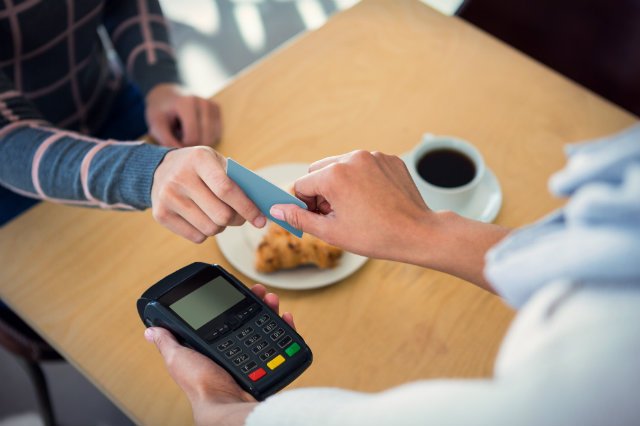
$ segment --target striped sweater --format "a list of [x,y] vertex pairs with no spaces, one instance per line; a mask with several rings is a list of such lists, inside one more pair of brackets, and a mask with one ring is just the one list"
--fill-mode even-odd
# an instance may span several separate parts
[[[140,142],[101,140],[87,136],[99,130],[126,79],[135,82],[145,94],[157,84],[178,82],[176,62],[168,38],[167,26],[157,0],[0,0],[0,185],[22,195],[62,203],[106,208],[143,209],[150,206],[150,191],[154,172],[167,150]],[[118,57],[115,61],[107,58],[105,43],[111,43]]]

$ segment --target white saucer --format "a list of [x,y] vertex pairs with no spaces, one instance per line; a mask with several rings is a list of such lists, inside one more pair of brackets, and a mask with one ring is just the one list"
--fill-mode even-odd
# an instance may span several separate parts
[[[462,216],[472,219],[487,223],[493,222],[499,212],[502,205],[502,192],[500,184],[496,176],[489,168],[485,168],[485,175],[479,183],[471,200],[462,208],[455,211]],[[408,161],[410,153],[406,153],[401,156],[408,168],[411,161]],[[411,175],[414,181],[421,178],[409,169]],[[423,196],[428,206],[429,204],[429,199]]]
[[[266,227],[258,230],[246,222],[242,227],[228,227],[222,234],[215,235],[218,245],[225,258],[239,271],[257,282],[284,289],[297,290],[317,288],[335,283],[351,275],[363,266],[368,259],[345,251],[337,266],[331,269],[320,269],[311,266],[281,271],[269,274],[263,274],[256,271],[254,266],[256,249],[266,231]],[[308,165],[301,163],[286,163],[268,167],[255,171],[259,175],[286,190],[298,178],[308,174]]]
[[486,168],[484,177],[480,182],[472,199],[459,214],[465,217],[488,223],[492,222],[497,216],[502,205],[502,192],[500,184],[496,176],[490,169]]

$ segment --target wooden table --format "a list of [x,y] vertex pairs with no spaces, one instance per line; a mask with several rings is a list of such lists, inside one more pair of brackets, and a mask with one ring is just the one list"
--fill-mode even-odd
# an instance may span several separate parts
[[[444,16],[413,0],[371,0],[332,18],[323,28],[302,37],[250,69],[214,98],[223,106],[226,129],[219,151],[254,169],[278,162],[306,162],[359,148],[402,154],[416,144],[424,132],[455,135],[474,142],[502,183],[505,201],[497,222],[511,227],[527,224],[561,204],[547,193],[547,178],[563,165],[563,143],[603,135],[629,125],[635,118],[458,19]],[[134,302],[143,290],[158,279],[191,261],[218,262],[232,271],[212,239],[199,246],[185,241],[156,225],[149,212],[135,213],[97,211],[42,203],[0,231],[0,296],[136,422],[149,425],[189,423],[191,416],[187,400],[166,373],[156,349],[144,341]],[[377,391],[412,380],[440,377],[477,377],[490,375],[496,351],[513,314],[499,299],[450,276],[412,266],[371,260],[363,269],[337,285],[312,291],[279,291],[284,309],[295,312],[297,325],[316,354],[313,366],[290,387],[335,386],[367,391]]]

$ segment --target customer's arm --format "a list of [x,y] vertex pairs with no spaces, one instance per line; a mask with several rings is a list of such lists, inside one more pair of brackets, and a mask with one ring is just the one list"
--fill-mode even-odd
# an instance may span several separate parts
[[61,203],[92,207],[126,209],[144,209],[153,206],[154,216],[159,222],[178,234],[195,242],[202,242],[206,237],[221,231],[225,226],[241,224],[246,219],[261,227],[265,220],[256,207],[226,175],[224,158],[209,147],[184,148],[172,151],[138,141],[105,141],[51,127],[34,108],[13,86],[6,76],[0,72],[0,185],[25,196]]
[[203,145],[212,145],[219,140],[222,127],[219,108],[216,103],[203,98],[186,94],[179,84],[179,79],[175,55],[169,39],[168,27],[158,0],[108,0],[105,6],[103,21],[116,51],[124,66],[127,76],[139,86],[146,99],[146,117],[151,135],[163,145],[173,147]]
[[129,209],[144,209],[151,205],[150,197],[154,171],[169,150],[133,141],[123,142],[98,140],[73,132],[57,129],[46,122],[32,104],[16,90],[7,76],[0,72],[0,184],[15,192],[35,198],[76,205]]
[[484,258],[487,251],[510,231],[500,226],[469,220],[451,212],[432,212],[421,197],[404,164],[398,157],[363,151],[357,151],[352,153],[319,161],[310,166],[310,173],[295,182],[295,194],[308,204],[309,212],[294,205],[279,205],[273,207],[271,213],[277,218],[282,218],[294,226],[337,246],[362,255],[414,264],[452,274],[490,290],[490,286],[483,276]]

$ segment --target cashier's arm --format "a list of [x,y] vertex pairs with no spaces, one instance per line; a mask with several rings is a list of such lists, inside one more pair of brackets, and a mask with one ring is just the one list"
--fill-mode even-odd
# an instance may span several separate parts
[[[180,345],[175,339],[172,334],[163,328],[154,327],[145,329],[145,339],[155,344],[164,360],[170,375],[185,393],[191,404],[194,418],[196,425],[243,425],[248,415],[255,407],[257,403],[253,397],[238,386],[232,377],[223,369],[206,357],[195,351]],[[279,299],[274,293],[267,293],[265,286],[257,284],[251,290],[276,312],[279,312]],[[286,312],[281,317],[294,328],[293,316]]]
[[349,251],[366,256],[409,263],[452,274],[490,291],[494,291],[483,275],[485,253],[490,248],[507,235],[508,229],[467,219],[451,212],[432,212],[421,197],[403,161],[397,157],[375,152],[355,151],[348,154],[324,159],[312,164],[307,175],[295,182],[295,195],[307,203],[309,211],[294,205],[274,205],[270,213],[275,217],[287,221],[295,227]]

